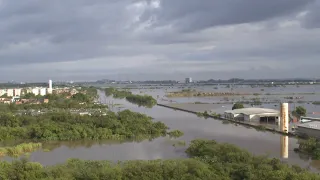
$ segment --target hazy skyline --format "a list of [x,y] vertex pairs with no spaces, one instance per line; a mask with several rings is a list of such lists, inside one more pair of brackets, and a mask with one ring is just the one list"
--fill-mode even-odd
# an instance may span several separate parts
[[1,75],[0,81],[47,81],[47,79],[60,80],[95,80],[100,79],[133,80],[158,80],[169,79],[180,80],[190,76],[194,79],[226,79],[234,77],[254,79],[259,78],[294,78],[298,77],[319,78],[320,56],[320,0],[202,0],[198,1],[192,0],[69,0],[0,0],[0,56],[1,64],[0,69]]

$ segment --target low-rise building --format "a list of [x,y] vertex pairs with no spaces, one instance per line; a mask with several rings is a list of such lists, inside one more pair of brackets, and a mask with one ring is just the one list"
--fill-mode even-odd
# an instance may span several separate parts
[[9,98],[0,98],[0,103],[10,104],[11,103],[11,99]]
[[230,119],[242,121],[247,121],[266,122],[275,122],[273,123],[279,122],[280,118],[280,111],[272,109],[260,108],[241,108],[243,109],[238,109],[225,111],[224,115],[226,119]]
[[308,122],[297,125],[296,133],[301,136],[305,136],[314,137],[318,139],[320,139],[320,119],[316,121],[314,121]]
[[43,103],[49,103],[49,99],[43,99]]
[[75,89],[72,89],[70,92],[71,95],[77,94],[79,92]]

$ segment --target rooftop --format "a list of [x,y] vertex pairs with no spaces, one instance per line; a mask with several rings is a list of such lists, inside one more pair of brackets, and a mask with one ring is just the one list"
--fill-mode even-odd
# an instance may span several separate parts
[[304,123],[297,125],[299,129],[299,127],[307,128],[311,129],[320,130],[320,122],[318,121],[314,121],[310,122]]
[[240,114],[250,115],[267,114],[271,114],[280,115],[280,111],[274,109],[258,108],[244,108],[240,109],[230,110],[225,111],[225,113]]

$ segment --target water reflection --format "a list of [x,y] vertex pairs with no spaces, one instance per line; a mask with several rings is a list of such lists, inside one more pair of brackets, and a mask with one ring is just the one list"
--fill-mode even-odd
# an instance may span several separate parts
[[281,146],[280,150],[281,148],[280,152],[281,150],[280,154],[283,159],[288,159],[289,155],[288,150],[289,152],[289,137],[287,136],[280,136],[280,148]]

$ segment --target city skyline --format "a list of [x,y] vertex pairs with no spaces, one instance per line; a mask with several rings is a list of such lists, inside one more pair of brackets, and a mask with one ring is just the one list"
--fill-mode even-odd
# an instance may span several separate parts
[[318,67],[320,67],[320,31],[319,16],[320,0],[272,0],[258,3],[254,0],[227,1],[223,0],[205,0],[197,2],[192,0],[138,0],[134,1],[130,0],[109,1],[97,0],[91,2],[72,0],[67,2],[59,0],[55,1],[37,1],[25,0],[22,4],[7,0],[1,0],[0,5],[0,19],[3,24],[1,29],[0,46],[1,71],[0,82],[14,81],[23,82],[28,81],[41,82],[49,79],[82,81],[102,79],[106,78],[118,80],[161,80],[165,79],[182,80],[189,76],[195,79],[226,79],[237,77],[246,79],[289,78],[319,78]]

